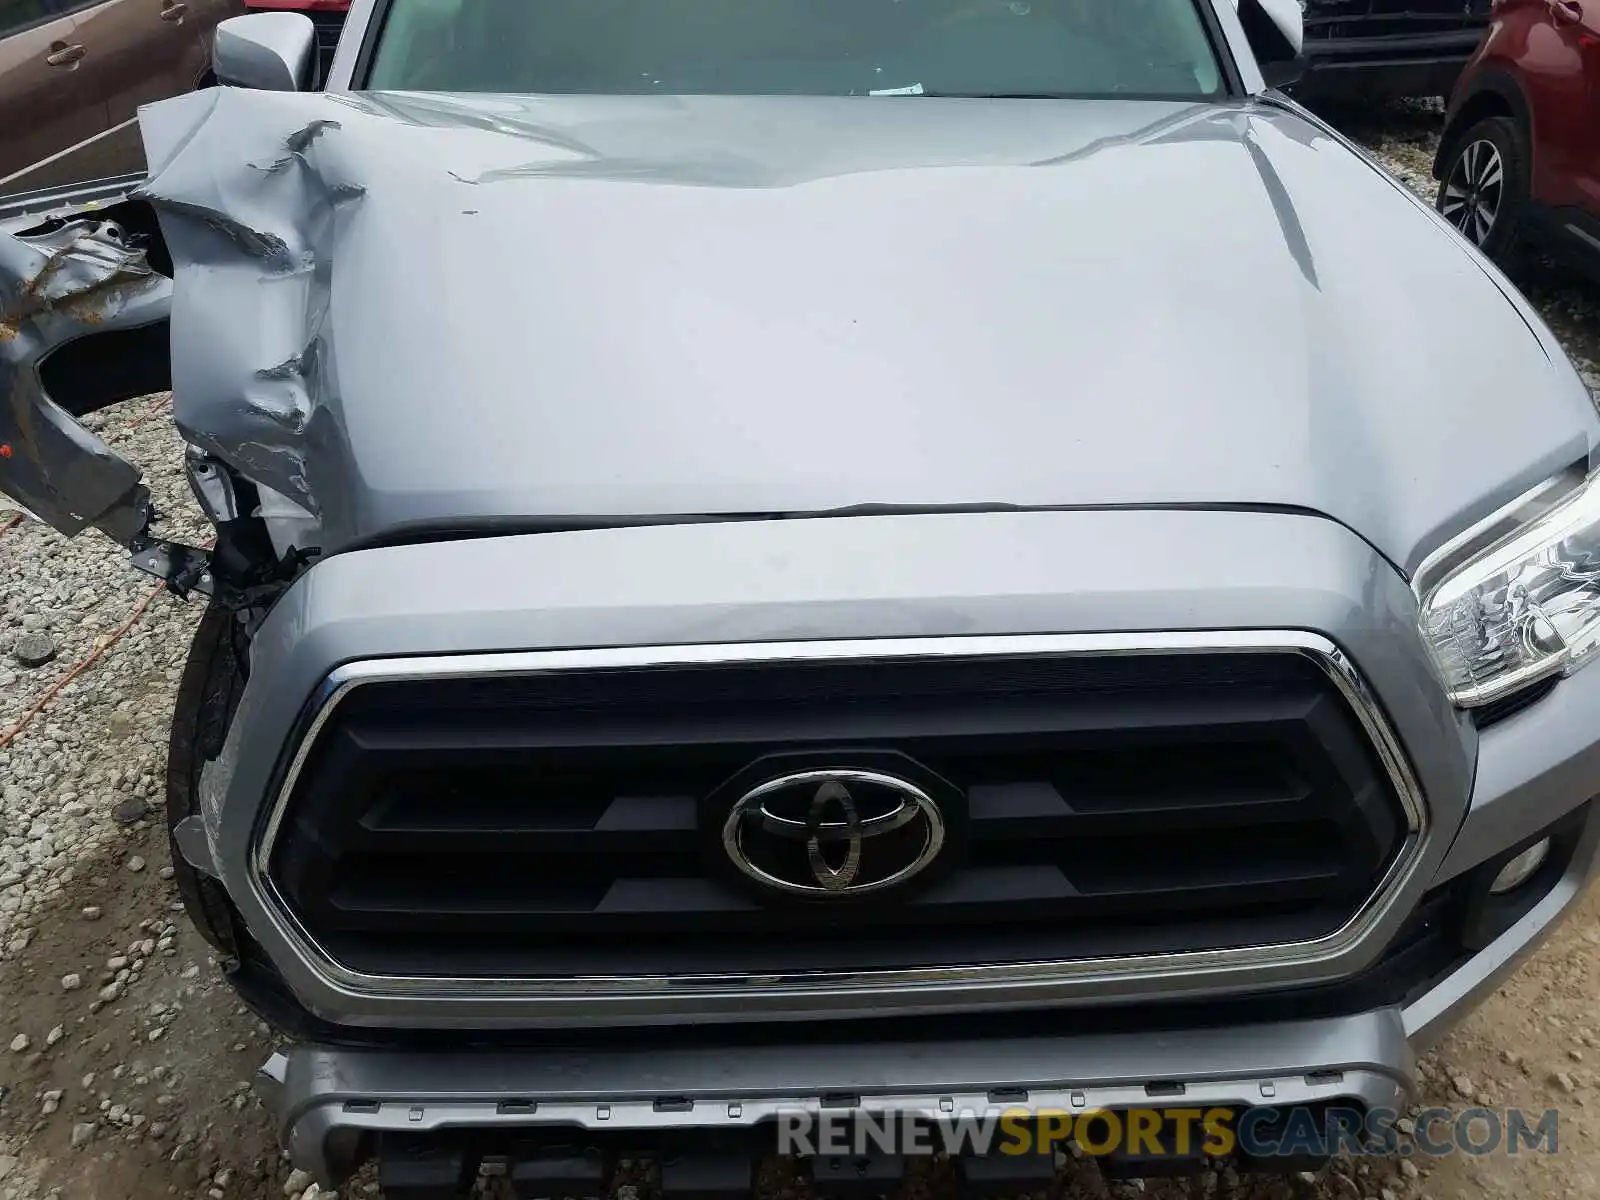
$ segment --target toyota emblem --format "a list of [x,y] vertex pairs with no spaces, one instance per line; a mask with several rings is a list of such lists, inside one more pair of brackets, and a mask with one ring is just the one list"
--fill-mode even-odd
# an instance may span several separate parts
[[939,805],[924,788],[891,774],[863,769],[826,769],[794,772],[764,781],[741,795],[728,812],[722,826],[722,848],[736,869],[766,889],[809,899],[832,900],[885,892],[907,883],[934,863],[946,843],[947,823]]

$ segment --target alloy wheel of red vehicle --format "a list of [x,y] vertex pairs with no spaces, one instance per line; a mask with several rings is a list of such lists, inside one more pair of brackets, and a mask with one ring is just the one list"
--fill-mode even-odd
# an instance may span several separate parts
[[1499,152],[1491,140],[1479,139],[1468,145],[1459,158],[1445,186],[1441,212],[1461,231],[1481,246],[1491,232],[1498,215],[1504,188],[1504,162]]
[[1524,136],[1514,120],[1498,116],[1478,123],[1460,137],[1435,203],[1440,213],[1467,238],[1493,257],[1502,258],[1513,246],[1527,196],[1527,159]]

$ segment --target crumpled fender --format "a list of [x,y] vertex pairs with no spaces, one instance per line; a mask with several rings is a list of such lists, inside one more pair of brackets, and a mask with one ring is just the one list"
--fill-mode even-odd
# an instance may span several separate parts
[[252,93],[217,87],[148,106],[139,115],[150,175],[15,198],[0,205],[0,491],[66,536],[94,526],[129,548],[136,564],[178,587],[209,588],[201,552],[152,538],[149,500],[137,467],[116,454],[74,419],[119,400],[172,387],[174,421],[196,454],[213,458],[314,512],[319,508],[306,477],[304,448],[314,409],[327,281],[314,251],[339,206],[363,194],[304,170],[306,150],[338,121],[310,118],[286,132],[284,115]]

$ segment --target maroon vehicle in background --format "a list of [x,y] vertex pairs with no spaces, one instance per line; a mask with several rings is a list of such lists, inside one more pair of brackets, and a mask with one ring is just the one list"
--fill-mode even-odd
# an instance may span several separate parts
[[243,0],[247,11],[292,11],[304,13],[313,23],[316,29],[318,56],[318,85],[325,78],[349,11],[351,0]]
[[1521,245],[1531,243],[1548,249],[1600,279],[1600,0],[1497,0],[1485,40],[1460,77],[1450,103],[1434,174],[1440,183],[1436,206],[1462,233],[1496,259],[1504,261]]

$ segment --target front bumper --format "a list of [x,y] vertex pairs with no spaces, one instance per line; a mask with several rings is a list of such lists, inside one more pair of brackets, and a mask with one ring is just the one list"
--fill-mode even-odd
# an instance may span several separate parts
[[[204,779],[205,855],[226,885],[262,967],[302,1043],[262,1077],[294,1162],[333,1183],[391,1138],[476,1139],[480,1149],[534,1134],[714,1136],[747,1132],[779,1111],[809,1111],[847,1101],[865,1111],[982,1108],[993,1102],[1047,1108],[1122,1107],[1181,1088],[1185,1106],[1346,1101],[1366,1108],[1395,1106],[1409,1084],[1413,1057],[1499,982],[1571,906],[1594,870],[1600,769],[1600,668],[1579,672],[1537,703],[1481,730],[1444,702],[1415,634],[1415,601],[1406,582],[1363,543],[1334,523],[1291,514],[1113,511],[708,525],[487,539],[349,553],[318,564],[285,598],[256,638],[251,678],[224,751]],[[978,996],[962,989],[861,988],[839,996],[728,997],[664,986],[633,996],[378,995],[344,988],[298,956],[259,887],[257,847],[286,746],[339,663],[403,655],[463,655],[605,646],[686,646],[795,640],[984,637],[1069,633],[1073,631],[1312,630],[1349,654],[1394,730],[1428,808],[1424,844],[1406,882],[1368,936],[1331,960],[1285,969],[1258,960],[1154,981],[1056,979]],[[1412,922],[1440,895],[1475,886],[1503,855],[1566,820],[1564,855],[1515,912],[1375,990],[1352,986],[1389,967]]]
[[476,1136],[480,1147],[513,1146],[529,1130],[568,1131],[579,1144],[601,1138],[628,1147],[693,1144],[693,1134],[710,1144],[719,1135],[752,1135],[785,1114],[852,1109],[857,1115],[915,1115],[933,1121],[950,1114],[1025,1108],[1079,1112],[1150,1106],[1155,1096],[1181,1095],[1181,1105],[1200,1108],[1345,1102],[1369,1109],[1398,1107],[1412,1078],[1412,1054],[1398,1010],[1384,1010],[1341,1019],[1177,1032],[1086,1037],[1029,1037],[863,1044],[797,1041],[780,1045],[684,1049],[599,1049],[520,1054],[438,1053],[419,1055],[300,1047],[264,1066],[260,1086],[277,1114],[292,1161],[330,1184],[343,1180],[382,1137],[443,1139],[464,1131]]
[[1073,1113],[1178,1104],[1192,1109],[1321,1106],[1398,1111],[1412,1088],[1414,1058],[1502,982],[1572,908],[1595,872],[1600,835],[1600,806],[1590,805],[1573,829],[1564,868],[1500,935],[1395,1006],[1319,1019],[1080,1034],[982,1036],[982,1018],[965,1038],[919,1038],[909,1023],[902,1039],[812,1040],[805,1038],[700,1040],[692,1045],[606,1038],[538,1050],[354,1049],[304,1043],[264,1064],[257,1081],[293,1163],[335,1186],[389,1142],[446,1146],[471,1161],[503,1154],[533,1133],[577,1145],[623,1147],[632,1155],[740,1139],[758,1145],[760,1131],[786,1115],[850,1109],[856,1116],[940,1118],[1018,1108]]

